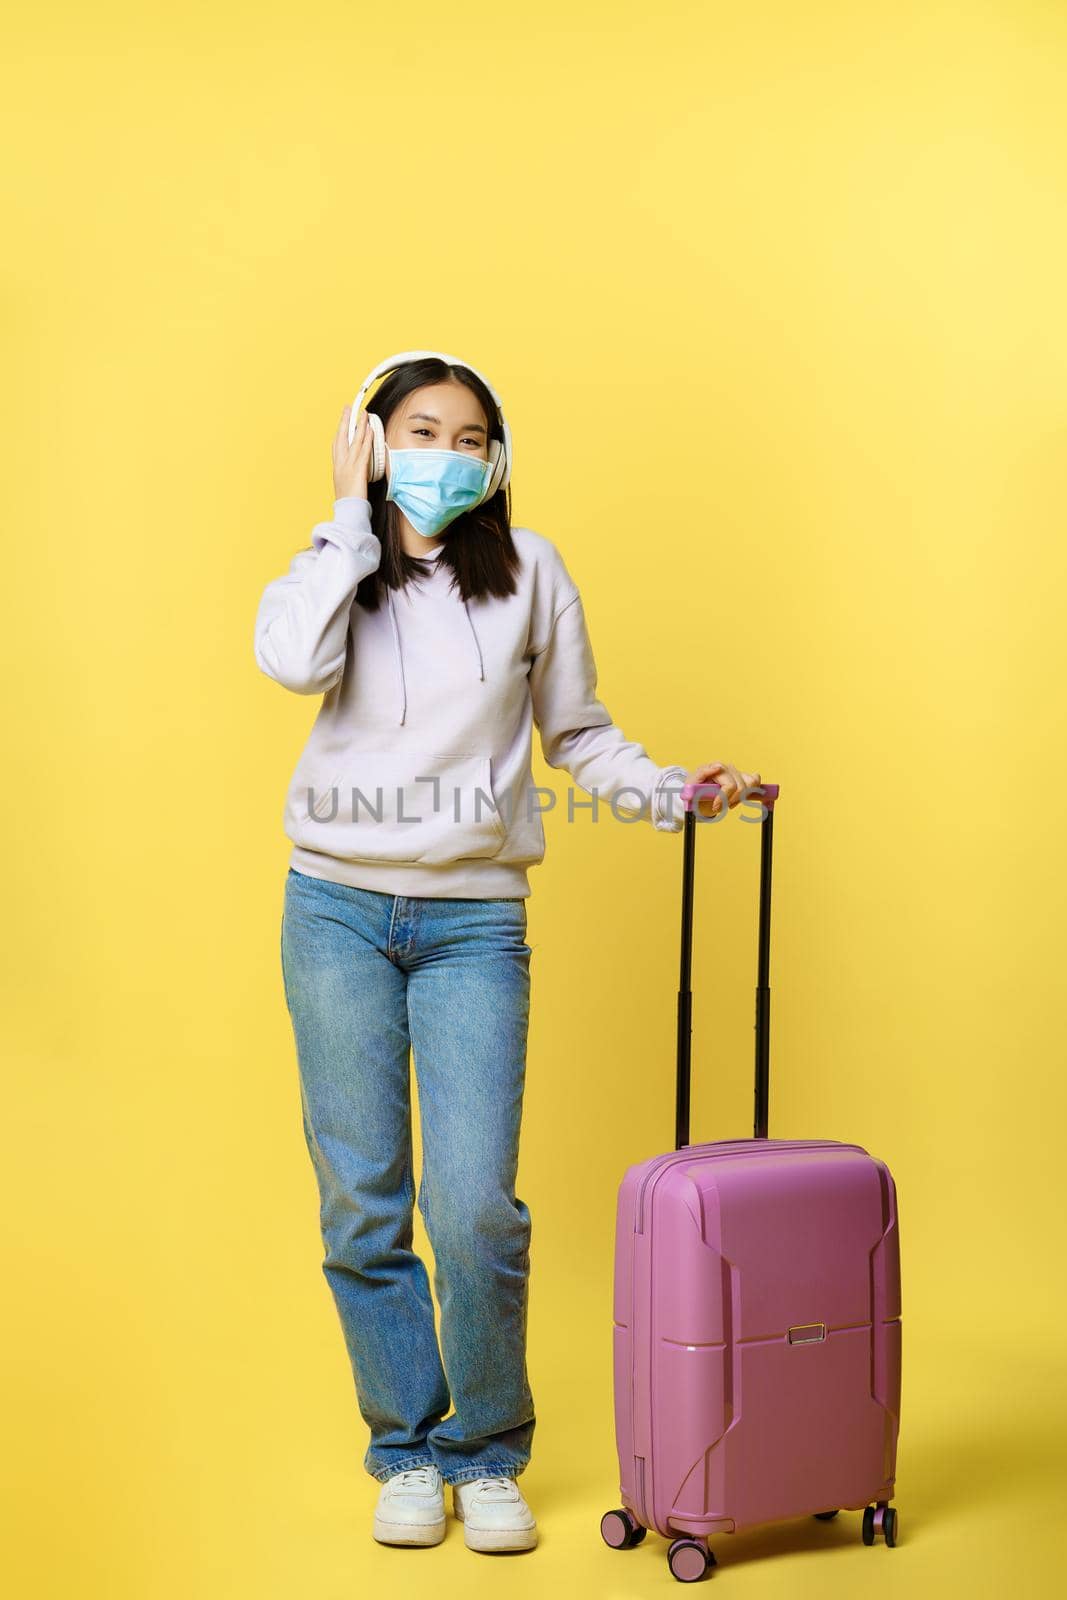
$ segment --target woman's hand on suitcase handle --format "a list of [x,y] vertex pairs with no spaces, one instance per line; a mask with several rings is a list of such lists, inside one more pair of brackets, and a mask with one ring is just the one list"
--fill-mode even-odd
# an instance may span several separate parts
[[[687,785],[717,784],[726,796],[729,808],[734,808],[744,800],[752,798],[751,791],[760,789],[760,773],[746,773],[729,763],[715,762],[697,768],[687,776]],[[722,794],[703,793],[697,797],[694,808],[700,815],[709,817],[720,814],[722,809]]]

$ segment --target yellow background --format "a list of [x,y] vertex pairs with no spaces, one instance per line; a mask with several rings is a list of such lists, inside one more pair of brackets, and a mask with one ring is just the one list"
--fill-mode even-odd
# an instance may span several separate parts
[[[375,1546],[363,1427],[326,1281],[279,964],[284,788],[318,705],[282,692],[254,667],[251,629],[260,594],[331,507],[330,439],[369,367],[405,347],[453,350],[486,372],[502,394],[515,439],[514,517],[556,541],[585,597],[606,704],[659,762],[728,759],[783,785],[775,839],[771,1134],[857,1140],[888,1161],[900,1186],[905,1352],[896,1551],[861,1546],[857,1514],[716,1541],[730,1595],[1046,1594],[1063,1580],[1052,1532],[1064,1509],[1063,782],[1067,11],[1052,3],[490,5],[302,8],[232,1],[222,6],[50,5],[9,22],[2,82],[4,269],[5,1056],[4,1575],[11,1594],[132,1600],[447,1592],[669,1593],[662,1539],[621,1554],[600,1543],[599,1515],[617,1502],[610,1367],[613,1204],[624,1168],[672,1145],[681,837],[554,813],[529,908],[535,990],[519,1191],[533,1212],[529,1363],[539,1422],[523,1487],[542,1526],[539,1551],[505,1567],[466,1552],[457,1526],[434,1554]],[[750,1118],[757,832],[734,815],[699,834],[692,1138],[746,1135]]]

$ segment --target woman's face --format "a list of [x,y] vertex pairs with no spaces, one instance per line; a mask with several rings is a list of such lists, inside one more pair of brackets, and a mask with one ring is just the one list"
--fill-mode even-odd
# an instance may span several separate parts
[[[421,447],[451,450],[483,460],[488,459],[488,420],[472,391],[465,385],[453,380],[417,388],[394,410],[385,429],[385,438],[390,450]],[[388,452],[386,458],[386,478],[391,475]]]

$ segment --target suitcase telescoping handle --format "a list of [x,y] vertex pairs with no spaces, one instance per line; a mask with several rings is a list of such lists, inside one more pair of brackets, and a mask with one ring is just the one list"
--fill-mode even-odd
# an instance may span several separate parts
[[[717,784],[686,784],[681,792],[684,810],[681,961],[677,1024],[676,1150],[689,1144],[692,997],[691,985],[695,834],[697,826],[696,801],[702,794],[722,792]],[[757,977],[755,1021],[755,1086],[754,1137],[768,1137],[770,983],[769,978],[770,910],[774,805],[780,792],[777,784],[761,783],[751,796],[751,803],[762,804]]]

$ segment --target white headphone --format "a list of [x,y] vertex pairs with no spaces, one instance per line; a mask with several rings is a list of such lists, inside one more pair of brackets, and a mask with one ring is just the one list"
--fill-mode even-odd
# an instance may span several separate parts
[[[436,357],[453,365],[464,366],[482,380],[491,395],[497,410],[497,419],[503,434],[503,440],[491,439],[487,441],[487,457],[493,468],[486,490],[479,504],[486,502],[499,490],[506,487],[510,480],[512,457],[511,433],[503,412],[501,400],[487,378],[469,363],[438,351],[426,350],[412,350],[398,353],[377,365],[366,377],[352,407],[348,430],[348,444],[353,444],[360,408],[367,390],[375,380],[407,362],[428,357]],[[382,420],[376,413],[367,411],[368,423],[371,435],[371,456],[368,465],[368,481],[379,481],[385,474],[385,441]]]

